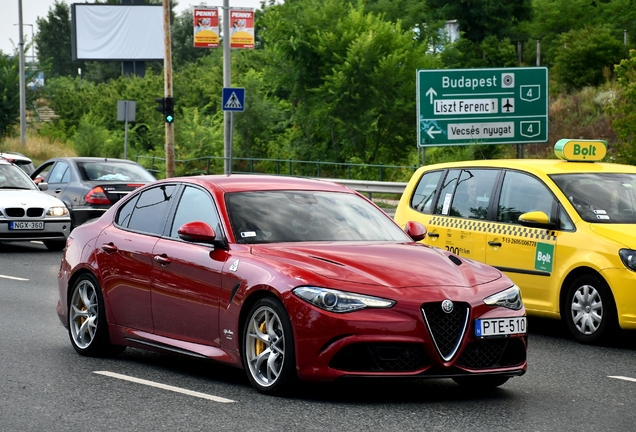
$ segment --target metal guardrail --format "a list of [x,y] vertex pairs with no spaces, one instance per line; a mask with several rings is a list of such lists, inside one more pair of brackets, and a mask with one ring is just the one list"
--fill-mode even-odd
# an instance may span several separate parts
[[319,179],[338,183],[357,191],[366,194],[371,198],[373,193],[387,193],[401,195],[404,191],[407,185],[407,182],[394,182],[372,181],[345,179],[332,179],[323,178]]

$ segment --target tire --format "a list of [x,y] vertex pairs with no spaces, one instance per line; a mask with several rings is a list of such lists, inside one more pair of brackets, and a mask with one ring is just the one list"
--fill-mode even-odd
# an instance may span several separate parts
[[462,376],[452,378],[457,384],[463,387],[474,389],[484,389],[495,388],[500,386],[506,383],[509,379],[509,377],[503,376]]
[[74,283],[68,305],[68,329],[72,347],[82,356],[111,356],[121,353],[125,348],[124,346],[112,345],[109,337],[102,293],[98,283],[92,274],[84,274]]
[[45,240],[43,242],[47,249],[51,251],[60,251],[64,249],[66,245],[66,241],[64,240]]
[[260,392],[266,394],[280,394],[290,389],[297,378],[295,367],[295,347],[291,323],[283,305],[276,299],[267,297],[257,301],[251,309],[244,326],[242,346],[242,354],[243,364],[252,385]]
[[609,337],[616,328],[617,318],[615,304],[609,288],[603,279],[595,275],[587,274],[575,279],[568,289],[562,314],[570,332],[577,341],[587,344],[596,344]]

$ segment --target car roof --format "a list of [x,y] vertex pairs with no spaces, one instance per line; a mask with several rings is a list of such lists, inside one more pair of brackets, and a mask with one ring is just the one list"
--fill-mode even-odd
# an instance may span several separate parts
[[32,163],[32,160],[26,156],[20,153],[14,152],[0,152],[0,160],[6,160],[10,162],[18,163],[19,164]]
[[332,182],[320,180],[292,177],[269,175],[241,174],[232,174],[230,175],[208,175],[170,178],[158,181],[160,182],[183,181],[195,183],[208,187],[221,189],[227,193],[249,191],[288,190],[302,190],[343,192],[356,193],[346,187]]
[[478,168],[506,168],[524,171],[539,175],[586,173],[636,173],[636,167],[631,165],[627,165],[603,162],[574,162],[557,159],[498,159],[496,160],[479,160],[455,162],[450,162],[423,166],[417,171],[430,171],[436,169],[459,168],[465,168],[469,167]]
[[137,162],[129,160],[124,159],[101,157],[55,157],[57,158],[52,158],[45,162],[56,161],[61,160],[65,161],[80,162],[114,162],[129,163],[139,165]]

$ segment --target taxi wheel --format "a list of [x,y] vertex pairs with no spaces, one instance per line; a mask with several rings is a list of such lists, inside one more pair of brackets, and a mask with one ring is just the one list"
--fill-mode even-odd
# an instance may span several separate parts
[[267,394],[279,394],[290,389],[297,377],[295,370],[295,350],[291,323],[283,306],[278,300],[271,298],[262,298],[251,309],[244,327],[242,349],[243,364],[251,383],[259,392]]
[[126,347],[112,345],[108,334],[103,297],[98,283],[92,274],[84,274],[74,283],[69,301],[68,312],[68,328],[70,339],[74,349],[80,354],[86,356],[106,356],[120,354]]
[[563,310],[564,318],[571,333],[577,341],[588,344],[594,344],[609,336],[616,326],[616,311],[614,301],[609,288],[602,279],[594,275],[582,275],[573,281],[567,293],[565,306]]
[[501,376],[462,376],[460,377],[454,377],[453,380],[458,384],[463,387],[474,389],[480,389],[493,388],[498,387],[506,383],[509,379],[509,377]]

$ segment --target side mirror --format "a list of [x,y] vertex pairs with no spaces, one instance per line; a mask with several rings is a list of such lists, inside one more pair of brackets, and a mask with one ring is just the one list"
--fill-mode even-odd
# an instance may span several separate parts
[[44,182],[38,182],[37,185],[40,191],[47,191],[48,189],[48,183]]
[[537,228],[552,229],[556,228],[555,224],[550,222],[548,215],[542,211],[533,211],[520,215],[518,220],[521,225],[527,227]]
[[415,241],[420,241],[424,239],[427,233],[425,226],[418,222],[412,221],[408,221],[404,227],[404,231]]
[[179,238],[188,241],[206,243],[213,243],[216,238],[215,230],[206,223],[199,221],[193,221],[195,222],[190,222],[183,225],[177,231]]

